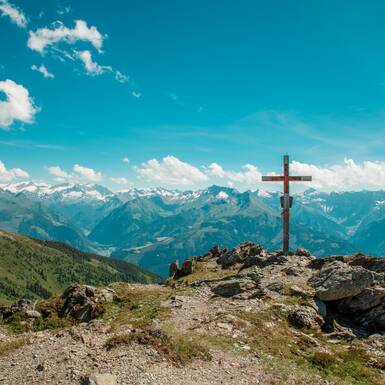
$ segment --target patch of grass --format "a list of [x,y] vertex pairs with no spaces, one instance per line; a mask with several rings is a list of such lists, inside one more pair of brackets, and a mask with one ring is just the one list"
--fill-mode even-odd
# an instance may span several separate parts
[[20,334],[28,331],[59,330],[74,325],[76,321],[59,315],[64,301],[59,297],[54,297],[47,300],[41,301],[36,304],[35,309],[42,314],[42,317],[36,318],[29,318],[24,312],[18,312],[2,322],[12,334]]
[[130,324],[132,327],[140,329],[147,328],[151,325],[154,319],[164,320],[169,314],[170,310],[164,306],[162,306],[162,302],[168,298],[172,290],[161,288],[132,287],[125,285],[116,286],[115,288],[120,299],[119,303],[111,306],[107,307],[104,318],[111,321],[111,327],[113,329],[121,325]]
[[195,268],[193,274],[180,278],[176,280],[170,279],[166,283],[171,286],[175,282],[190,285],[195,282],[204,281],[214,281],[219,280],[232,275],[237,274],[238,269],[233,268],[223,269],[218,265],[213,265],[213,262],[202,262],[200,261],[196,263]]
[[11,351],[19,348],[23,346],[27,343],[27,339],[23,338],[19,338],[14,340],[8,341],[0,341],[0,356],[1,356]]
[[54,331],[63,329],[71,326],[75,323],[74,321],[64,317],[59,317],[57,313],[53,313],[46,317],[41,317],[36,319],[33,324],[33,330],[36,331],[50,330]]
[[3,321],[9,331],[14,334],[18,334],[23,333],[29,330],[29,327],[27,323],[28,316],[25,313],[21,312],[16,312],[11,316],[4,321]]
[[209,351],[199,340],[196,336],[186,334],[174,336],[171,337],[162,331],[150,329],[132,333],[114,336],[107,340],[105,346],[107,349],[111,349],[121,345],[129,345],[135,342],[142,345],[147,345],[155,348],[157,352],[168,359],[169,361],[178,366],[184,366],[186,365],[195,359],[207,360],[211,360],[211,356]]
[[329,353],[316,351],[316,353],[315,351],[311,357],[310,355],[309,362],[310,362],[314,365],[323,369],[329,368],[338,364],[338,361],[335,356]]
[[[326,338],[319,338],[318,334],[313,335],[326,350],[321,352],[316,345],[310,344],[306,336],[294,332],[287,324],[286,320],[278,316],[274,308],[261,313],[243,312],[237,312],[235,315],[246,323],[239,325],[247,336],[244,342],[251,346],[253,351],[262,356],[262,361],[268,370],[279,374],[276,380],[276,384],[284,384],[293,380],[293,374],[295,372],[296,384],[301,384],[317,383],[319,377],[339,385],[384,385],[384,374],[377,368],[370,365],[370,357],[368,353],[358,346],[350,343],[350,348],[345,345],[329,344]],[[274,318],[274,327],[269,327],[269,323]]]

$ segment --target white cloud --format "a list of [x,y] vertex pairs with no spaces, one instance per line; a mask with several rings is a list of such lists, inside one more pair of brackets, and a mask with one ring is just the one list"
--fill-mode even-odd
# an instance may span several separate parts
[[128,157],[124,157],[120,160],[125,163],[130,163],[130,161]]
[[366,189],[385,189],[385,162],[381,161],[365,161],[360,164],[351,159],[344,159],[343,164],[337,164],[325,167],[294,161],[290,165],[293,175],[311,175],[314,181],[308,184],[315,188],[327,191],[337,190],[342,191],[346,191]]
[[70,182],[74,183],[79,182],[86,182],[84,183],[93,182],[98,182],[102,180],[103,176],[101,172],[98,172],[91,168],[86,167],[76,164],[72,167],[72,172],[68,172],[64,170],[58,166],[52,166],[48,167],[49,173],[54,176],[56,181],[61,182]]
[[46,65],[40,65],[38,68],[36,65],[32,65],[31,68],[34,71],[40,72],[45,78],[53,78],[55,77],[54,74],[50,73],[45,66]]
[[129,181],[124,177],[111,177],[110,180],[114,183],[120,185],[125,185],[129,184]]
[[185,186],[208,181],[208,177],[196,167],[184,162],[173,156],[166,156],[160,162],[156,159],[152,159],[144,163],[140,166],[135,168],[140,176],[151,181],[160,182],[167,185],[178,185]]
[[0,162],[0,181],[9,182],[15,180],[13,179],[22,178],[28,178],[30,177],[28,173],[24,170],[17,168],[7,169],[5,165],[1,160]]
[[47,47],[54,45],[60,42],[64,42],[68,44],[73,44],[79,41],[85,41],[90,43],[99,51],[101,51],[104,38],[95,26],[88,27],[86,22],[82,20],[75,20],[75,27],[71,29],[65,26],[60,22],[55,22],[51,28],[42,28],[29,32],[29,38],[27,44],[29,48],[38,52],[43,53]]
[[249,185],[254,185],[261,182],[262,174],[257,167],[251,164],[247,164],[242,166],[242,171],[234,171],[224,170],[222,166],[217,163],[213,163],[208,166],[208,174],[211,176],[223,179],[226,179],[227,183],[232,186],[236,183],[240,184]]
[[35,115],[38,111],[38,108],[34,104],[33,99],[31,98],[27,89],[11,80],[8,79],[4,81],[0,81],[0,92],[6,93],[6,101],[0,101],[0,128],[8,129],[16,120],[24,123],[32,123]]
[[65,179],[69,177],[69,175],[66,171],[62,170],[59,166],[52,166],[47,168],[50,174],[59,178]]
[[77,164],[76,163],[73,167],[73,171],[88,181],[93,182],[101,181],[103,178],[101,173],[94,170],[94,169],[81,166]]
[[143,95],[139,92],[137,92],[133,91],[132,94],[132,96],[136,98],[139,98]]
[[107,72],[111,72],[112,68],[109,66],[102,66],[97,63],[93,61],[92,56],[90,51],[86,50],[84,51],[77,51],[76,53],[77,55],[83,63],[86,71],[89,75],[93,76],[100,75]]
[[27,25],[27,19],[25,15],[21,9],[10,3],[6,0],[0,0],[0,10],[2,17],[6,16],[10,18],[13,23],[14,23],[21,28],[25,28]]
[[115,72],[115,78],[118,82],[123,83],[125,83],[129,81],[129,77],[121,72],[117,70]]

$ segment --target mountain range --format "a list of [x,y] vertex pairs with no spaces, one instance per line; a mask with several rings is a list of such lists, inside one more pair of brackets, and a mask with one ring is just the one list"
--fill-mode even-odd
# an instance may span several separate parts
[[[191,255],[198,255],[216,244],[230,248],[243,241],[249,240],[259,242],[265,247],[279,249],[281,242],[281,225],[279,201],[280,193],[260,190],[240,192],[233,188],[214,186],[198,191],[179,191],[160,188],[150,189],[130,189],[125,191],[115,192],[99,185],[66,184],[52,185],[29,182],[3,185],[0,190],[0,228],[47,240],[58,240],[87,251],[101,253],[132,262],[163,276],[167,273],[168,264],[175,259],[181,260]],[[309,189],[302,193],[295,195],[291,223],[291,248],[306,247],[315,255],[320,257],[333,254],[347,254],[360,251],[376,255],[385,255],[385,242],[383,238],[385,227],[385,191],[332,192],[327,193]]]

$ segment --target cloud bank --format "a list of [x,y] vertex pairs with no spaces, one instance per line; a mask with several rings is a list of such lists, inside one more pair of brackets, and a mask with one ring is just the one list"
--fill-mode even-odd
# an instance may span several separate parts
[[84,183],[93,183],[102,181],[103,177],[102,173],[95,170],[91,168],[86,167],[76,164],[73,167],[71,172],[67,172],[58,166],[52,166],[48,167],[48,172],[55,177],[55,181],[62,183],[64,182],[77,183],[79,182]]
[[152,159],[144,163],[140,166],[136,167],[136,170],[139,176],[151,181],[154,181],[169,185],[190,186],[202,182],[207,182],[210,178],[196,167],[184,162],[173,156],[168,155],[159,161],[156,159]]
[[0,163],[0,181],[5,182],[10,182],[18,178],[28,178],[30,177],[28,173],[25,170],[18,168],[7,169],[5,165],[1,160]]

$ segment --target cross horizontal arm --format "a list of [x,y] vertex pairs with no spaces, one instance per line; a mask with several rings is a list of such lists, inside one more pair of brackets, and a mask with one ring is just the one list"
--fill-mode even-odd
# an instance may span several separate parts
[[262,176],[262,181],[283,181],[284,179],[284,177],[282,176]]
[[290,176],[289,179],[289,181],[312,181],[312,176]]

